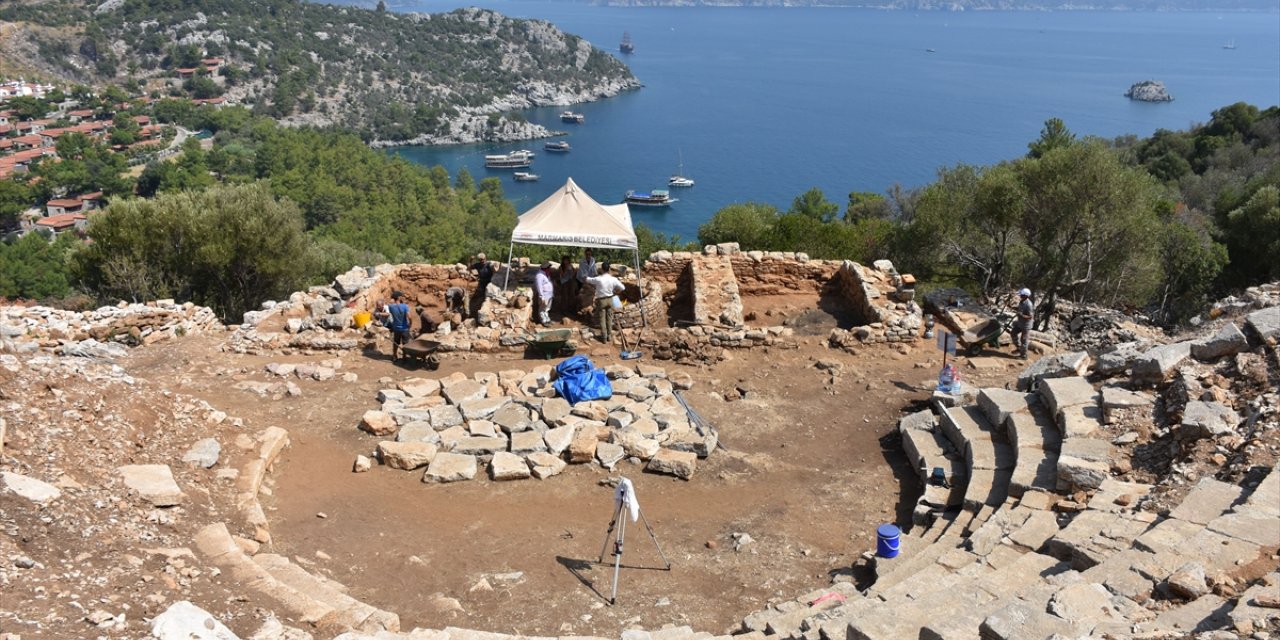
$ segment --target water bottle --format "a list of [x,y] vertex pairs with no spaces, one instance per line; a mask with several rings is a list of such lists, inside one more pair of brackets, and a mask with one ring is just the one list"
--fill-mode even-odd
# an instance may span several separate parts
[[937,390],[941,391],[945,393],[950,393],[955,376],[955,370],[952,364],[948,363],[942,367],[938,377],[938,381]]

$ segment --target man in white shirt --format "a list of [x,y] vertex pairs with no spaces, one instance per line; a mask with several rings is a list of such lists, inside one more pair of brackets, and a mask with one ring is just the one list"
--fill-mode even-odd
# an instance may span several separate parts
[[554,293],[553,286],[550,275],[552,266],[550,261],[543,261],[535,277],[535,290],[539,303],[538,307],[539,323],[545,326],[551,323],[549,313]]
[[600,276],[586,278],[586,282],[594,288],[594,301],[595,315],[600,327],[602,342],[609,342],[614,315],[614,302],[617,295],[625,291],[625,286],[616,278],[612,275],[606,262]]
[[590,247],[584,250],[584,256],[578,267],[577,278],[580,287],[586,283],[587,279],[596,276],[596,262],[593,256],[593,251]]

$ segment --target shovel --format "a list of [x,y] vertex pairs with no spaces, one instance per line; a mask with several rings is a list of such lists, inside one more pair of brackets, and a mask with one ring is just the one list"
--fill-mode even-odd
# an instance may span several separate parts
[[643,356],[642,352],[630,350],[625,333],[622,331],[618,331],[618,334],[621,338],[623,349],[620,353],[620,358],[624,360],[632,360],[640,358]]

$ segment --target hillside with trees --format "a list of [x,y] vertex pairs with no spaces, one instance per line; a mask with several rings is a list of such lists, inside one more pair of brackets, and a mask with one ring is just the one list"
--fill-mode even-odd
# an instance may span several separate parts
[[95,84],[117,83],[131,88],[203,98],[224,97],[251,107],[255,113],[298,124],[338,125],[360,133],[366,140],[395,141],[444,139],[474,140],[527,137],[519,108],[588,101],[640,86],[625,65],[579,37],[563,33],[545,21],[512,19],[488,10],[465,9],[443,14],[410,14],[288,0],[113,0],[103,3],[81,0],[17,0],[0,4],[0,21],[13,22],[0,45],[0,56],[11,73],[24,69],[52,74],[68,82]]

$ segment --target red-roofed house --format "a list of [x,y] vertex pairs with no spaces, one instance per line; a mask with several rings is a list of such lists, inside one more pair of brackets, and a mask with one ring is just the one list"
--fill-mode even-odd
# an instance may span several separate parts
[[85,215],[78,213],[68,213],[66,214],[53,215],[41,219],[36,222],[37,226],[49,229],[55,234],[73,230],[82,229],[87,225],[87,219]]
[[62,198],[48,201],[46,207],[48,216],[56,216],[81,212],[85,204],[80,198]]
[[94,114],[93,109],[85,109],[67,112],[67,116],[70,121],[74,123],[79,122],[82,120],[92,118]]
[[15,131],[14,126],[8,124],[0,123],[0,137],[4,137],[9,135]]
[[151,120],[150,116],[144,115],[133,116],[133,120],[140,126],[145,126],[150,124]]
[[213,57],[209,58],[201,59],[201,64],[204,66],[205,70],[212,74],[216,72],[223,65],[224,61],[221,57]]
[[200,68],[177,68],[176,71],[179,77],[183,79],[192,78],[199,69]]

